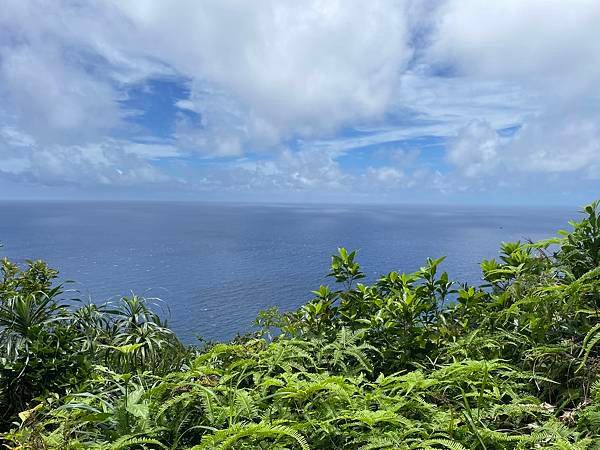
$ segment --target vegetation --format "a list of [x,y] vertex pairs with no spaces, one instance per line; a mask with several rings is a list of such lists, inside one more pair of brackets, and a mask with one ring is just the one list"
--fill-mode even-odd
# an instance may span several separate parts
[[184,347],[141,297],[127,297],[115,305],[70,307],[60,302],[62,287],[53,285],[57,273],[41,262],[30,262],[24,270],[5,260],[0,291],[0,412],[6,447],[24,449],[364,449],[599,449],[600,445],[600,219],[597,202],[585,207],[585,217],[555,239],[540,243],[502,243],[499,260],[482,261],[483,286],[470,286],[453,282],[440,268],[443,259],[430,259],[417,273],[389,273],[370,286],[358,283],[364,276],[354,254],[342,249],[332,259],[330,275],[336,287],[320,286],[313,300],[295,312],[264,311],[257,319],[260,331],[226,343],[211,344],[202,349]]

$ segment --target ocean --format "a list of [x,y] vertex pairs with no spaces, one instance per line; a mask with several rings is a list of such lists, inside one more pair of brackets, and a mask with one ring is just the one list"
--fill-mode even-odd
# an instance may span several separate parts
[[427,257],[447,256],[442,268],[455,280],[480,283],[479,261],[497,256],[500,242],[552,237],[559,228],[568,228],[567,220],[578,216],[576,209],[555,208],[495,207],[319,205],[270,205],[157,202],[9,202],[0,203],[0,255],[21,263],[28,259],[43,259],[60,271],[61,280],[68,280],[66,298],[79,298],[100,303],[131,293],[160,298],[159,307],[168,317],[170,325],[186,343],[194,343],[198,336],[213,340],[224,340],[249,330],[258,311],[272,306],[291,311],[312,298],[310,292],[323,284],[333,284],[333,280],[326,277],[331,255],[340,246],[356,250],[368,282],[389,271],[414,271],[424,264]]

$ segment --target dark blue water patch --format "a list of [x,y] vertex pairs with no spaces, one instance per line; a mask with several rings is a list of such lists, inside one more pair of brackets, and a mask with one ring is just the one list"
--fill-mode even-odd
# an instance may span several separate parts
[[448,256],[442,267],[455,279],[477,284],[480,280],[479,261],[497,256],[500,242],[552,237],[576,213],[563,208],[503,208],[419,206],[234,205],[229,204],[125,202],[1,202],[0,207],[0,254],[19,262],[40,258],[59,269],[63,280],[74,280],[80,296],[98,302],[132,292],[160,298],[170,311],[170,324],[184,340],[191,343],[198,334],[210,339],[227,339],[247,330],[259,310],[274,306],[290,311],[312,298],[310,292],[322,284],[333,284],[326,276],[331,255],[340,246],[358,250],[358,259],[367,275],[367,283],[392,270],[414,271],[424,264],[427,257]]

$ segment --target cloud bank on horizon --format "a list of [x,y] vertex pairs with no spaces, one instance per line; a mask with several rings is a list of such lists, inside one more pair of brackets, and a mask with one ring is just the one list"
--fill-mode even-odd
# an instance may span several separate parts
[[280,0],[248,2],[240,0],[156,2],[151,0],[83,2],[72,0],[5,0],[0,11],[0,198],[45,197],[228,199],[266,200],[499,202],[578,203],[597,196],[600,190],[600,53],[596,49],[600,34],[600,2],[544,0],[485,2],[473,0],[420,1]]

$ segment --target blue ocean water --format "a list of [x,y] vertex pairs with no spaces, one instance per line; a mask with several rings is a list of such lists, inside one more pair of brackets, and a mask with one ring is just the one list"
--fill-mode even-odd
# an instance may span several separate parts
[[210,339],[227,339],[249,330],[257,311],[275,305],[285,310],[296,308],[311,298],[310,291],[333,281],[326,276],[331,255],[340,246],[358,250],[358,260],[371,281],[390,270],[415,271],[430,257],[448,256],[442,267],[458,280],[478,283],[480,279],[479,261],[497,256],[499,242],[551,237],[577,214],[576,210],[561,208],[533,208],[402,206],[248,205],[194,203],[108,202],[0,202],[0,254],[18,262],[41,258],[60,271],[62,279],[77,281],[67,287],[80,291],[69,295],[100,302],[131,292],[161,298],[169,310],[169,323],[186,342],[193,342],[197,335]]

